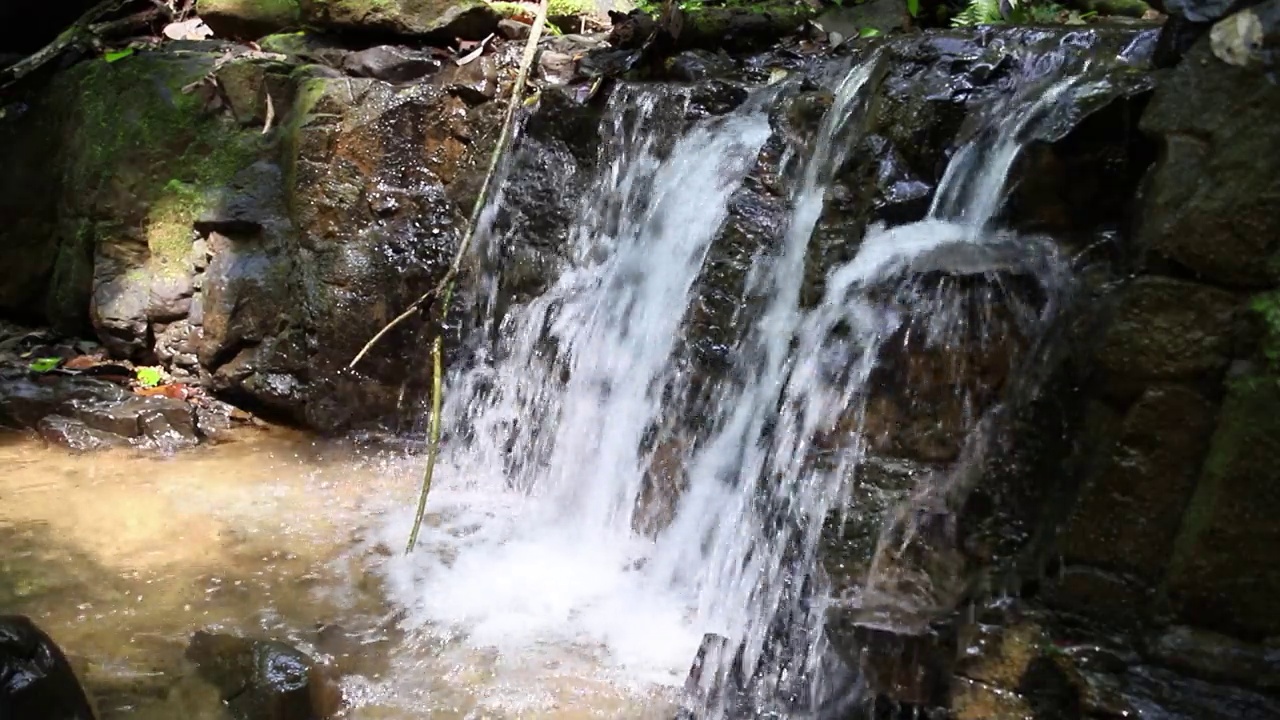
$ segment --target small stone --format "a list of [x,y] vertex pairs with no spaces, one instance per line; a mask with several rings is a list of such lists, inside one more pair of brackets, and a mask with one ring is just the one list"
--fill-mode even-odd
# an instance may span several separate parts
[[509,18],[505,18],[498,23],[498,32],[505,38],[509,40],[522,40],[527,38],[531,32],[531,28],[528,24]]
[[371,78],[393,83],[406,83],[414,81],[439,71],[442,66],[441,62],[428,53],[414,51],[399,47],[383,45],[348,54],[343,61],[343,69],[352,75]]

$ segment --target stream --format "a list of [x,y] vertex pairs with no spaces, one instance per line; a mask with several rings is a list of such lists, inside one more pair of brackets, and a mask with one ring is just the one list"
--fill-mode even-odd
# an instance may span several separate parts
[[[420,466],[400,452],[363,449],[351,443],[316,443],[301,436],[273,431],[163,460],[122,450],[75,456],[37,441],[4,436],[0,461],[8,470],[0,479],[1,605],[34,618],[71,649],[72,661],[96,694],[103,718],[224,718],[215,694],[196,679],[182,658],[193,627],[280,638],[333,663],[344,675],[344,692],[351,706],[345,718],[517,717],[532,707],[544,718],[657,717],[671,704],[668,686],[681,679],[690,647],[666,652],[670,667],[650,667],[650,678],[632,678],[603,669],[587,647],[546,646],[536,655],[501,654],[475,646],[453,632],[428,628],[407,635],[395,628],[395,608],[385,591],[388,556],[400,553],[409,524],[402,499],[413,495]],[[444,486],[436,497],[442,505],[471,505],[467,493]],[[427,527],[443,523],[434,513]]]

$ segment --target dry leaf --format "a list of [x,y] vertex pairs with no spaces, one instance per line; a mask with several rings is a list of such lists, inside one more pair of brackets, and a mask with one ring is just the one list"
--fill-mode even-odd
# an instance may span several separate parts
[[165,26],[162,32],[165,37],[175,40],[200,40],[213,36],[213,31],[198,17],[184,21],[171,23]]

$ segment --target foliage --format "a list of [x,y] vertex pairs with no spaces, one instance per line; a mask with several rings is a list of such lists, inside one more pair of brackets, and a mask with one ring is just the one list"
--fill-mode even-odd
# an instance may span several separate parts
[[1265,328],[1265,333],[1261,346],[1262,353],[1273,371],[1280,371],[1280,291],[1257,295],[1251,303],[1251,307],[1261,318]]
[[161,369],[157,367],[138,367],[135,371],[135,378],[139,385],[146,388],[154,387],[160,384],[164,378]]
[[134,47],[127,47],[119,50],[110,50],[105,52],[103,57],[106,62],[111,63],[118,61],[127,57],[134,53]]
[[43,357],[35,360],[30,363],[28,367],[31,372],[42,374],[50,372],[60,366],[62,362],[62,358],[58,357]]
[[1070,10],[1055,2],[1036,2],[1032,0],[1008,0],[1007,15],[1001,11],[1000,0],[969,0],[965,8],[953,17],[952,25],[956,27],[966,27],[991,24],[1047,24],[1052,23],[1081,24],[1096,16],[1095,12],[1080,13],[1074,10]]

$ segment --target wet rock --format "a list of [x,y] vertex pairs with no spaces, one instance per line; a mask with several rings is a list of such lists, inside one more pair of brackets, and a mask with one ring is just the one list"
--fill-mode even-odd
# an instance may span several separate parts
[[690,50],[678,54],[666,60],[666,71],[672,80],[687,82],[696,82],[731,74],[736,68],[736,63],[728,56],[722,53],[715,53],[705,50]]
[[511,18],[505,18],[498,22],[498,32],[505,38],[509,40],[524,40],[529,36],[531,29],[530,25]]
[[888,0],[874,0],[859,5],[832,8],[815,17],[812,22],[827,34],[828,42],[835,46],[846,40],[856,39],[865,31],[873,31],[877,34],[885,34],[907,28],[911,19],[905,6]]
[[1152,639],[1148,648],[1152,659],[1171,668],[1211,682],[1223,682],[1245,687],[1273,690],[1280,689],[1280,650],[1247,643],[1224,635],[1186,626],[1173,626]]
[[201,676],[217,688],[232,714],[239,720],[323,720],[334,716],[342,707],[341,691],[325,669],[304,653],[284,643],[267,640],[254,640],[228,635],[199,631],[194,634],[185,656],[195,664]]
[[1061,548],[1065,561],[1130,573],[1155,583],[1162,577],[1182,521],[1183,512],[1193,492],[1213,426],[1215,407],[1201,394],[1184,386],[1156,385],[1147,389],[1125,416],[1118,437],[1098,473],[1084,482],[1070,520],[1062,531]]
[[90,451],[127,445],[127,440],[117,435],[90,427],[78,420],[58,415],[51,415],[41,419],[35,427],[43,439],[50,443],[62,446],[75,451]]
[[1165,587],[1179,616],[1186,621],[1217,631],[1256,637],[1280,635],[1280,615],[1275,614],[1273,599],[1280,590],[1280,568],[1265,558],[1280,539],[1280,529],[1273,521],[1280,509],[1280,419],[1280,384],[1274,374],[1245,374],[1231,378],[1198,485],[1187,510],[1176,543]]
[[40,420],[54,414],[73,415],[76,403],[87,402],[114,404],[122,402],[130,395],[116,383],[96,379],[55,376],[32,378],[24,373],[15,377],[0,378],[0,420],[17,427],[35,427]]
[[1233,66],[1215,57],[1210,37],[1199,41],[1186,58],[1159,87],[1142,117],[1141,128],[1158,139],[1164,152],[1152,171],[1142,197],[1138,240],[1156,256],[1172,262],[1209,281],[1237,287],[1265,287],[1280,283],[1280,263],[1275,262],[1280,248],[1280,219],[1266,199],[1280,195],[1280,131],[1272,120],[1280,110],[1280,85],[1267,78],[1261,68]]
[[29,718],[47,720],[95,720],[95,715],[82,688],[65,656],[51,638],[26,617],[14,615],[0,616],[0,717],[22,720]]
[[1186,677],[1165,669],[1139,666],[1121,676],[1121,686],[1117,693],[1120,706],[1125,715],[1175,718],[1179,720],[1239,720],[1243,718],[1255,718],[1267,720],[1280,717],[1280,702],[1261,694],[1225,685],[1217,685]]
[[407,83],[427,76],[439,71],[443,63],[429,53],[412,51],[407,49],[393,46],[377,46],[348,54],[343,61],[343,68],[347,73],[360,77],[367,77],[394,83]]
[[80,400],[73,403],[76,418],[90,428],[125,438],[145,439],[167,450],[197,444],[192,409],[186,402],[170,398],[133,396],[120,402],[106,401]]
[[1168,278],[1145,276],[1133,282],[1119,293],[1111,319],[1106,329],[1098,355],[1099,366],[1117,385],[1139,381],[1182,380],[1214,375],[1224,371],[1230,361],[1238,302],[1231,294],[1209,286]]

